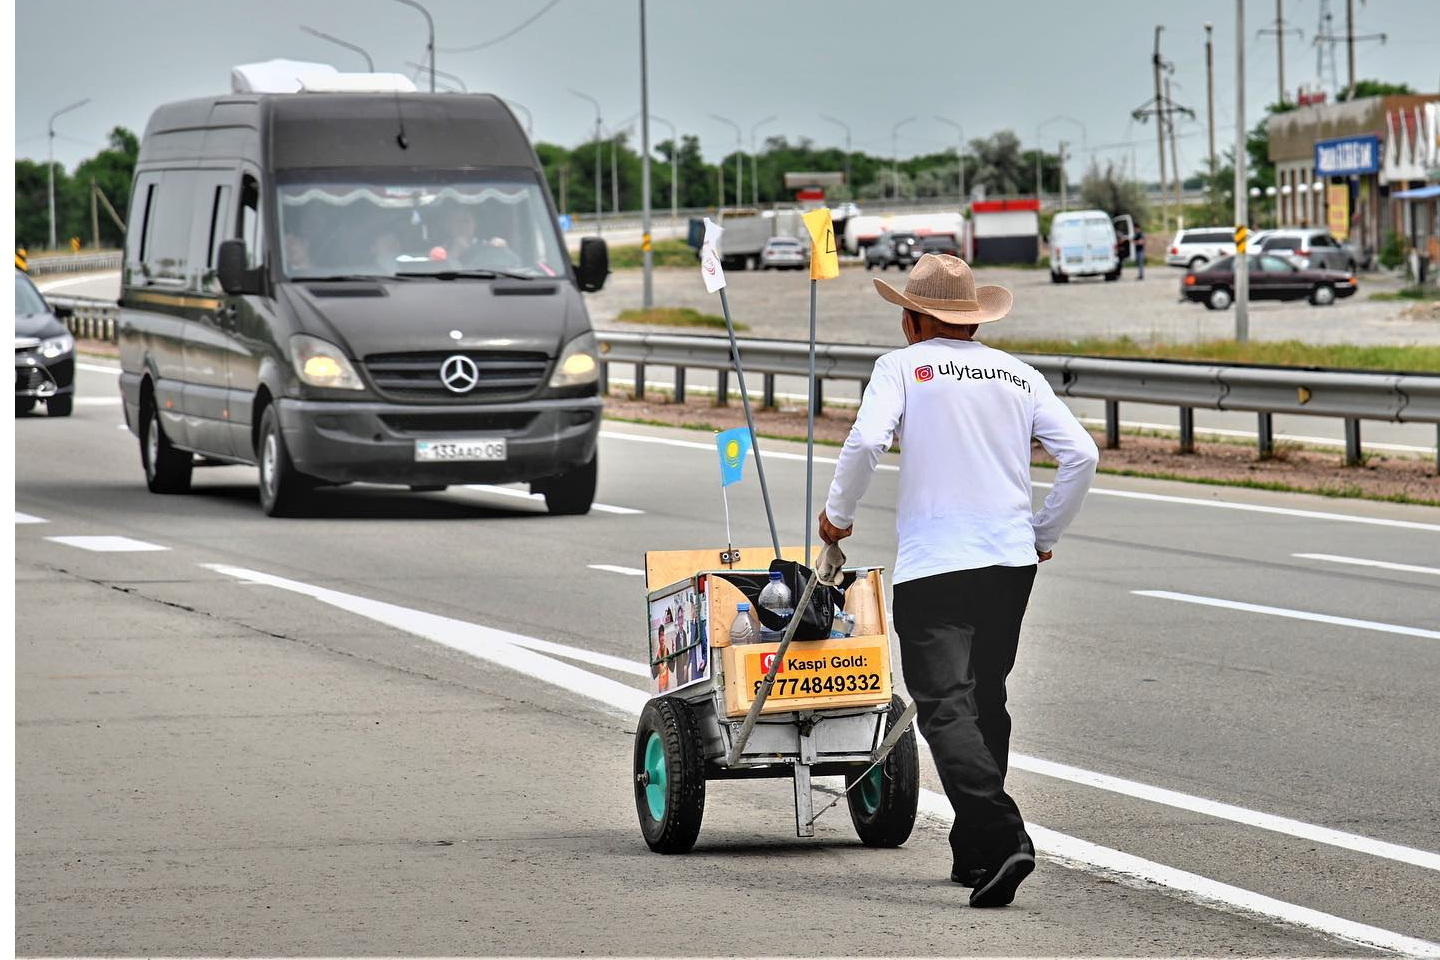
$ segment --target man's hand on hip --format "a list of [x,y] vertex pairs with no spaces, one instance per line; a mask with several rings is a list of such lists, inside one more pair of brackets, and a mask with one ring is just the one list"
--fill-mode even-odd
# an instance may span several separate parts
[[831,523],[823,508],[818,517],[820,538],[826,543],[835,543],[842,539],[851,536],[853,532],[853,526],[842,529],[837,527]]
[[1042,563],[1053,558],[1053,550],[1041,551],[1037,549],[1037,556],[1038,558],[1037,563]]

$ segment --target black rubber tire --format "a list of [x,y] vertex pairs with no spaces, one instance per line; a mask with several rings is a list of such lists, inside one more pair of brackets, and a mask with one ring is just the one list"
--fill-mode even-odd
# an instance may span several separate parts
[[71,415],[73,410],[73,394],[51,396],[46,401],[47,414],[52,417],[67,417]]
[[[862,794],[863,786],[848,790],[846,795],[852,822],[861,841],[865,846],[889,848],[901,846],[910,836],[917,814],[920,785],[918,751],[913,723],[897,743],[879,769],[882,775],[879,805],[872,813],[866,810]],[[908,705],[898,696],[893,696],[886,722],[887,736]],[[847,789],[855,782],[855,775],[846,775]]]
[[35,405],[35,400],[30,397],[17,397],[15,401],[16,405],[15,411],[17,418],[29,414]]
[[189,492],[193,467],[193,457],[191,453],[173,447],[164,433],[153,398],[149,397],[142,403],[140,445],[141,457],[148,488],[154,494],[182,494]]
[[1317,285],[1311,292],[1309,296],[1309,302],[1315,306],[1328,306],[1333,305],[1336,299],[1334,289],[1330,285],[1321,283]]
[[260,469],[259,492],[261,510],[268,516],[277,517],[295,516],[301,513],[314,487],[313,482],[296,470],[286,447],[276,408],[273,404],[266,406],[262,415],[258,437],[257,462]]
[[[679,854],[689,852],[694,846],[702,824],[705,798],[704,758],[698,722],[689,703],[674,697],[661,697],[650,700],[642,711],[636,732],[633,756],[633,781],[637,814],[644,839],[652,851],[663,854]],[[652,815],[646,798],[645,755],[652,734],[658,735],[663,751],[667,782],[663,816],[658,820]]]
[[1118,267],[1115,271],[1105,274],[1104,277],[1105,282],[1113,282],[1119,280],[1121,273]]
[[410,485],[409,490],[416,493],[429,493],[442,492],[448,489],[448,485],[440,484],[434,484],[432,485]]
[[593,504],[598,475],[598,451],[589,462],[567,473],[532,485],[532,491],[543,494],[549,514],[559,516],[587,515]]

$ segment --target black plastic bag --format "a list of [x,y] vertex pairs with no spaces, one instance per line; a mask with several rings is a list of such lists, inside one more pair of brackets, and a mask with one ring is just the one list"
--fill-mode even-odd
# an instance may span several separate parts
[[[830,638],[835,612],[844,606],[845,590],[856,578],[852,571],[842,577],[840,588],[817,583],[808,604],[796,614],[802,618],[794,636],[795,640],[814,640]],[[813,573],[811,569],[794,561],[774,559],[769,567],[771,572],[779,571],[791,594],[793,602],[798,603]],[[788,627],[788,620],[772,613],[759,606],[758,599],[753,608],[762,626],[769,630],[782,631]]]

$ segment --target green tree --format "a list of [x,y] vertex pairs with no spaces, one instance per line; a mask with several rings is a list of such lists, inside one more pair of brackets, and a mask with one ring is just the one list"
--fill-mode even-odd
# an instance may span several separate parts
[[1149,223],[1149,207],[1145,189],[1139,182],[1125,178],[1117,165],[1110,161],[1103,170],[1093,160],[1081,183],[1080,196],[1085,207],[1104,210],[1113,217],[1123,214],[1130,214],[1138,224]]
[[[1377,96],[1415,94],[1414,90],[1406,83],[1392,83],[1371,79],[1356,80],[1353,99],[1360,99]],[[1351,99],[1348,89],[1339,91],[1336,97],[1337,101],[1343,102]]]
[[[85,242],[91,241],[90,192],[92,179],[123,219],[128,215],[130,196],[139,149],[139,141],[134,133],[118,125],[109,133],[109,146],[92,157],[80,163],[66,186],[65,217],[56,216],[65,225],[60,237],[78,236]],[[96,212],[101,245],[107,247],[123,247],[124,234],[105,212],[102,207]]]
[[[34,251],[43,250],[48,240],[47,176],[45,164],[18,158],[15,163],[16,188],[15,201],[15,245]],[[65,180],[64,168],[57,164],[56,169],[57,188]]]

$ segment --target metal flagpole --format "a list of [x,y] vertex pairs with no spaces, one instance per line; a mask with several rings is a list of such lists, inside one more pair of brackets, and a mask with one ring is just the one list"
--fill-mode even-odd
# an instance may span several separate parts
[[811,535],[812,523],[811,519],[813,482],[813,460],[815,405],[816,314],[816,305],[818,280],[812,278],[810,289],[809,363],[808,375],[807,412],[806,490],[804,522],[805,537],[804,544],[804,563],[809,564],[811,555]]
[[753,415],[747,389],[725,288],[721,286],[719,293],[731,349],[733,363],[735,368],[753,451],[755,455],[757,471],[775,555],[778,560],[781,556],[781,549],[779,540],[759,446],[755,431]]

